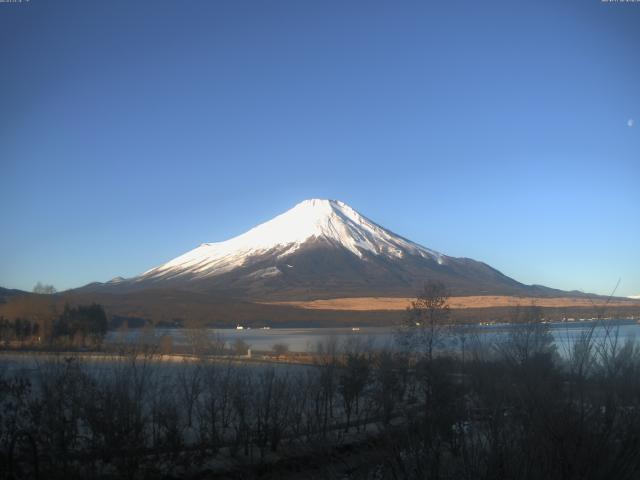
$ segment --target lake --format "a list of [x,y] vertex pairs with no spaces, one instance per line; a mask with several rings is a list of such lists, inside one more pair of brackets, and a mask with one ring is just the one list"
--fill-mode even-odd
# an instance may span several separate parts
[[[260,329],[206,329],[197,335],[205,335],[210,339],[217,337],[224,339],[229,346],[238,340],[244,341],[252,350],[269,351],[277,344],[286,344],[291,352],[316,352],[319,343],[325,343],[331,339],[343,345],[349,342],[354,342],[374,348],[394,348],[396,329],[392,327],[360,327],[358,331],[348,328],[282,328]],[[607,320],[599,324],[594,321],[584,321],[553,323],[548,324],[558,347],[558,351],[562,353],[582,334],[594,327],[594,340],[600,339],[614,331],[622,341],[628,338],[640,338],[640,325],[633,320]],[[106,342],[117,342],[121,341],[132,342],[142,341],[149,342],[158,342],[163,335],[171,336],[175,345],[188,345],[194,336],[185,329],[156,329],[151,333],[140,330],[131,330],[123,334],[119,332],[109,332]],[[462,336],[476,336],[483,342],[493,342],[498,341],[514,329],[523,328],[519,325],[501,324],[493,325],[474,325],[462,327]]]

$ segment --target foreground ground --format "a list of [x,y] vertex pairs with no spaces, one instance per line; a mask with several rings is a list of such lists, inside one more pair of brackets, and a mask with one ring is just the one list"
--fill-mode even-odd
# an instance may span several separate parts
[[[371,351],[364,342],[326,342],[307,366],[247,362],[224,358],[215,361],[207,355],[164,356],[152,345],[134,345],[99,362],[94,355],[67,353],[31,361],[27,368],[0,368],[0,478],[97,479],[129,478],[246,479],[464,479],[527,478],[531,480],[637,479],[640,474],[640,347],[631,340],[623,341],[618,328],[604,321],[578,337],[564,359],[558,356],[548,324],[530,321],[503,338],[469,338],[461,351],[430,355],[431,340],[443,340],[445,330],[415,329],[397,345],[401,350]],[[596,327],[606,331],[596,336]]]

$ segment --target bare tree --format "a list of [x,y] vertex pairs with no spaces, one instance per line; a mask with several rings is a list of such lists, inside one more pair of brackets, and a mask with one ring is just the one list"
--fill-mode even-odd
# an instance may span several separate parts
[[252,398],[253,404],[252,412],[254,417],[254,436],[256,444],[260,450],[261,459],[265,457],[266,447],[270,446],[272,451],[276,451],[286,429],[290,402],[290,383],[287,374],[277,374],[274,368],[268,368],[257,375],[254,385]]
[[346,416],[346,420],[345,433],[349,430],[352,413],[359,416],[360,401],[370,376],[370,371],[369,362],[364,354],[352,353],[347,354],[345,364],[340,374],[338,382],[338,389],[343,401],[343,404]]
[[212,355],[223,355],[226,345],[226,341],[223,335],[219,332],[215,332],[209,335],[209,349]]
[[244,340],[240,339],[236,339],[236,340],[233,345],[233,349],[236,355],[240,356],[243,355],[247,355],[250,348],[250,345],[245,342]]
[[497,345],[499,350],[506,360],[514,364],[521,365],[526,363],[535,356],[544,355],[552,355],[555,351],[554,338],[550,331],[549,325],[543,321],[542,312],[539,306],[531,305],[526,307],[517,306],[513,312],[511,321],[512,325],[505,340]]
[[219,368],[216,362],[203,366],[203,382],[202,401],[198,403],[199,438],[203,448],[208,450],[216,455],[223,441],[225,429],[229,428],[233,407],[231,399],[234,371],[229,364],[223,369]]
[[52,285],[46,284],[40,283],[42,282],[37,282],[35,286],[33,288],[33,292],[39,294],[48,294],[46,295],[54,294],[57,292],[56,288]]
[[401,370],[401,365],[398,361],[398,357],[391,352],[387,351],[383,351],[377,356],[377,360],[373,374],[375,379],[374,393],[377,405],[382,415],[383,421],[386,425],[389,423],[397,406],[398,406],[404,397],[404,393]]
[[283,343],[277,343],[273,345],[273,351],[276,356],[279,357],[286,355],[289,351],[289,347],[287,344]]
[[159,344],[160,355],[171,355],[173,352],[173,337],[167,334],[163,334],[160,338]]
[[183,404],[186,411],[187,419],[187,426],[191,427],[193,423],[193,413],[203,389],[203,378],[202,365],[198,364],[194,365],[189,365],[184,363],[178,373],[177,378],[177,382],[180,398],[184,404]]
[[448,304],[449,295],[444,284],[437,282],[428,282],[408,308],[403,327],[399,333],[399,341],[406,347],[426,355],[429,360],[433,359],[434,349],[441,344],[446,327],[449,325],[450,311]]

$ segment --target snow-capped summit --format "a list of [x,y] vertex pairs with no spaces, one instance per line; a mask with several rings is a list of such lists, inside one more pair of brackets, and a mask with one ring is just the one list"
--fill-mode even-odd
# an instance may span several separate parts
[[444,282],[453,294],[531,294],[536,287],[525,286],[483,263],[466,258],[449,257],[408,240],[382,227],[344,203],[336,200],[311,199],[303,201],[284,213],[238,236],[222,242],[206,243],[136,277],[91,288],[123,292],[150,288],[173,289],[254,299],[258,298],[281,299],[343,297],[348,296],[413,295],[428,279]]
[[306,242],[322,240],[343,248],[360,258],[366,253],[400,259],[407,254],[438,259],[443,257],[437,252],[427,249],[394,234],[371,221],[343,202],[335,200],[309,199],[296,205],[285,213],[257,226],[245,233],[226,241],[214,243],[206,243],[158,267],[144,273],[139,279],[188,274],[202,277],[219,275],[246,264],[249,257],[262,255],[273,251],[279,259],[298,251]]

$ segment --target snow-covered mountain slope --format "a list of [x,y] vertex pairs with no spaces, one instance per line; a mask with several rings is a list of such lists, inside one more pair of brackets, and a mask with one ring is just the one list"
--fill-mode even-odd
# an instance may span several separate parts
[[298,250],[308,241],[323,240],[345,249],[361,259],[365,253],[393,258],[401,258],[407,255],[415,255],[427,258],[441,259],[442,255],[398,236],[383,228],[360,214],[341,201],[314,199],[303,201],[284,213],[238,236],[226,241],[217,243],[206,243],[160,266],[143,273],[137,280],[153,279],[185,275],[201,278],[220,275],[247,264],[251,258],[270,253],[281,259],[285,258]]
[[554,290],[543,287],[523,285],[485,264],[466,258],[450,257],[412,242],[380,226],[340,201],[312,199],[301,202],[286,212],[232,239],[216,243],[206,243],[172,260],[131,279],[117,280],[90,288],[94,289],[121,292],[151,288],[184,290],[244,298],[297,299],[361,296],[412,296],[428,279],[444,282],[453,294],[477,294],[550,295]]

